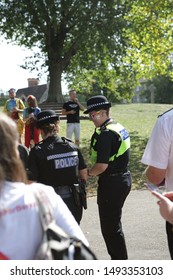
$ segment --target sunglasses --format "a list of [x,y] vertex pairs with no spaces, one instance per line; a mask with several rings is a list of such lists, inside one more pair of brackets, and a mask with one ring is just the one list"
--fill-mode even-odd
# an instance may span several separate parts
[[89,119],[92,120],[94,119],[96,115],[100,114],[101,111],[97,111],[96,113],[90,114],[89,115]]

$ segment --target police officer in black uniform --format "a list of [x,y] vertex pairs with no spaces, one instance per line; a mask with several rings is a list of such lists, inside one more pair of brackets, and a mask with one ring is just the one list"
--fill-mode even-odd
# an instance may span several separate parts
[[92,120],[96,128],[91,140],[91,148],[92,166],[88,171],[88,176],[98,176],[98,182],[97,199],[101,229],[107,248],[109,254],[112,260],[115,259],[123,260],[128,258],[124,235],[123,233],[121,221],[122,211],[123,204],[131,189],[131,176],[128,167],[130,147],[130,138],[128,132],[121,124],[113,122],[109,115],[109,109],[111,106],[106,97],[98,95],[90,98],[87,102],[87,109],[84,113],[89,113],[90,120]]
[[82,212],[83,206],[86,210],[86,193],[85,188],[87,176],[87,169],[82,155],[78,147],[68,139],[58,136],[59,128],[59,117],[54,111],[50,110],[46,110],[39,113],[37,117],[37,121],[36,126],[40,129],[43,140],[37,144],[30,150],[29,160],[30,180],[50,185],[55,189],[56,193],[60,195],[72,213],[78,223],[80,223],[82,216]]

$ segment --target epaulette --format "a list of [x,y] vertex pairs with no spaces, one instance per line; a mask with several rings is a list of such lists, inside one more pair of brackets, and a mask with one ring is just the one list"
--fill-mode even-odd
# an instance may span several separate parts
[[70,139],[65,137],[61,137],[61,138],[65,143],[65,141],[72,142],[72,143],[74,142]]
[[35,144],[34,147],[36,150],[41,149],[41,145],[43,144],[44,140],[41,140],[41,141]]
[[43,140],[39,141],[39,142],[34,145],[36,146],[42,144],[44,141],[45,140]]
[[158,114],[158,118],[162,116],[168,112],[172,110],[173,110],[173,108],[170,109],[159,115]]

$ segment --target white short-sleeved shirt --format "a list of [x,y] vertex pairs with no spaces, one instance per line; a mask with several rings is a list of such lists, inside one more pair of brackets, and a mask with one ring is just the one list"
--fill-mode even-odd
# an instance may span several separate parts
[[173,190],[173,109],[169,110],[171,111],[168,111],[159,117],[154,127],[144,152],[141,162],[144,164],[152,166],[161,169],[167,169],[165,179],[165,186],[168,192]]
[[83,241],[87,246],[89,245],[82,231],[69,210],[59,195],[55,193],[52,187],[36,183],[26,185],[23,183],[6,182],[0,190],[0,258],[5,255],[8,259],[15,260],[29,260],[33,259],[42,239],[42,230],[38,208],[32,189],[37,187],[44,190],[52,204],[55,218],[57,223],[65,232],[71,236],[74,236]]

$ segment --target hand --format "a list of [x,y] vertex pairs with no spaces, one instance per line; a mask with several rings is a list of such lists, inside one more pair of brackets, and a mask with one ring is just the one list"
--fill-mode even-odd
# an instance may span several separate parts
[[169,192],[162,194],[170,200],[173,201],[173,192]]
[[152,194],[159,199],[157,203],[159,206],[160,213],[163,218],[170,223],[173,224],[173,202],[168,198],[164,195],[160,194],[157,192],[153,191]]
[[70,112],[71,114],[75,114],[77,112],[75,110],[71,110]]
[[13,107],[11,111],[12,112],[17,112],[18,110],[18,108],[17,107]]
[[75,97],[74,102],[78,103],[78,98],[76,98]]
[[34,118],[34,114],[32,113],[30,113],[29,116],[29,118]]

